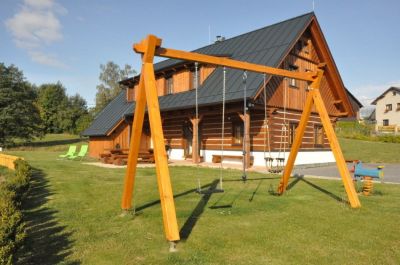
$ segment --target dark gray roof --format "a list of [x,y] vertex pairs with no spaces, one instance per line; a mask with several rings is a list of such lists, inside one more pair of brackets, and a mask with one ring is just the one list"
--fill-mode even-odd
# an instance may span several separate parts
[[[232,59],[260,64],[274,67],[278,67],[281,62],[314,16],[314,13],[310,13],[269,26],[250,32],[195,50],[193,52],[212,55],[229,54]],[[205,105],[214,104],[222,101],[222,68],[218,67],[203,83],[199,88],[199,105]],[[160,97],[160,108],[164,110],[188,108],[193,107],[195,103],[194,90],[184,92]],[[243,86],[242,79],[243,71],[231,69],[227,69],[226,80],[226,102],[235,101],[243,99]],[[247,80],[247,98],[253,98],[263,82],[263,76],[257,73],[249,72]],[[158,63],[154,66],[156,72],[173,66],[182,63],[182,60],[173,59],[169,59]]]
[[[276,67],[281,63],[286,55],[290,50],[314,17],[314,13],[312,12],[269,26],[212,44],[193,51],[193,52],[212,55],[229,54],[231,59]],[[122,105],[117,106],[117,102],[113,101],[98,116],[91,126],[84,133],[84,135],[104,135],[117,124],[116,118],[121,119],[121,114],[124,109],[124,115],[132,115],[134,108],[134,103],[118,103]],[[199,88],[198,93],[198,102],[200,106],[216,104],[222,102],[222,89],[223,69],[219,66],[203,83]],[[183,92],[159,97],[160,108],[164,111],[176,109],[193,108],[195,104],[195,90]],[[244,71],[231,69],[226,69],[226,101],[229,102],[243,100],[244,92],[242,79]],[[254,98],[263,81],[263,76],[257,73],[247,72],[247,98]],[[155,64],[154,67],[156,72],[182,63],[182,60],[169,59]],[[123,83],[134,78],[122,81]],[[91,128],[96,124],[95,129]],[[119,117],[110,117],[114,115]],[[138,76],[133,79],[137,80]]]
[[128,103],[126,99],[126,92],[124,89],[120,94],[105,107],[96,117],[90,126],[90,127],[85,130],[82,134],[84,136],[100,136],[107,135],[111,129],[113,129],[117,124],[119,122],[123,119],[127,109],[132,105],[132,103]]

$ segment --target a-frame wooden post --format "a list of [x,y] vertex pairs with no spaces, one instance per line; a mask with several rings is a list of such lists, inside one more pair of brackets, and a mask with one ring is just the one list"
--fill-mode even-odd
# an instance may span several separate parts
[[127,210],[131,208],[132,202],[132,197],[138,156],[146,103],[148,111],[151,132],[154,148],[154,155],[156,166],[157,179],[163,218],[164,229],[167,240],[171,242],[177,241],[180,239],[177,221],[173,195],[170,179],[167,156],[165,149],[164,137],[162,127],[160,111],[154,72],[153,60],[156,48],[161,45],[161,40],[150,34],[142,43],[145,48],[142,58],[142,69],[136,102],[130,147],[127,169],[125,177],[122,204],[122,209]]
[[202,116],[197,117],[199,118],[193,117],[195,118],[190,118],[190,121],[192,125],[193,130],[192,147],[192,159],[193,163],[199,164],[200,162],[200,154],[199,147],[200,149],[199,136],[199,125],[202,119]]
[[313,105],[314,104],[319,115],[336,161],[338,169],[342,179],[351,207],[356,208],[361,207],[361,205],[354,187],[353,182],[345,161],[338,141],[333,128],[319,90],[324,71],[320,67],[317,71],[317,76],[310,86],[310,90],[308,93],[306,101],[298,128],[296,129],[296,133],[289,157],[282,176],[278,190],[278,194],[283,194],[286,189],[294,164],[298,152],[301,144],[304,133]]

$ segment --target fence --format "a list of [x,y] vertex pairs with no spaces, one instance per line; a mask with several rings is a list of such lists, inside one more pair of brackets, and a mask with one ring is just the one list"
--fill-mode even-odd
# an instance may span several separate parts
[[0,154],[0,166],[3,166],[13,170],[15,169],[14,161],[18,159],[24,159],[19,157],[10,155]]
[[396,134],[400,131],[399,130],[398,126],[394,125],[391,125],[387,126],[377,126],[377,132],[380,133],[385,133]]

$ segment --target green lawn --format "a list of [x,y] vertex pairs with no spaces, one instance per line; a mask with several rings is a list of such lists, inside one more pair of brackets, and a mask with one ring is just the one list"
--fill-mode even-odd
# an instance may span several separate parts
[[343,153],[346,159],[356,159],[360,160],[364,162],[381,163],[400,163],[400,144],[396,143],[390,143],[367,141],[349,139],[341,138],[339,139],[342,149]]
[[20,254],[20,264],[400,264],[399,222],[400,218],[400,185],[375,184],[375,196],[361,197],[362,209],[351,209],[342,201],[347,199],[341,182],[315,179],[291,180],[290,189],[283,197],[274,196],[270,191],[276,190],[279,179],[273,176],[258,174],[250,174],[251,180],[245,183],[239,181],[240,171],[224,171],[224,193],[203,197],[193,192],[199,175],[202,185],[212,183],[219,175],[219,170],[182,167],[171,167],[171,173],[179,226],[182,234],[182,240],[178,245],[179,252],[170,254],[164,237],[154,169],[142,169],[138,170],[136,195],[137,215],[121,216],[120,204],[124,169],[106,169],[82,164],[76,161],[62,161],[56,159],[58,152],[40,151],[16,151],[12,153],[25,157],[37,170],[29,200],[25,206],[29,230],[28,245]]
[[11,149],[11,150],[34,151],[40,150],[43,151],[67,151],[69,145],[78,145],[87,144],[87,138],[82,138],[77,135],[65,134],[46,134],[43,138],[39,138],[35,139],[30,143],[17,143],[17,146]]

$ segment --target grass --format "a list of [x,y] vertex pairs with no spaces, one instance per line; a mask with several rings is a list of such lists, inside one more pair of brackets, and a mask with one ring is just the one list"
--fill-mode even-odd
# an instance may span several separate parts
[[179,226],[181,230],[182,240],[178,245],[179,252],[170,254],[163,233],[161,213],[154,169],[139,169],[137,175],[136,199],[137,215],[121,216],[120,204],[124,169],[106,169],[82,164],[76,161],[62,161],[56,159],[58,153],[40,150],[36,151],[16,151],[12,153],[25,157],[36,169],[30,198],[24,207],[29,229],[27,246],[20,254],[20,264],[400,264],[400,241],[398,237],[398,221],[400,217],[400,185],[375,184],[375,195],[368,197],[360,197],[362,209],[351,209],[344,201],[346,196],[341,182],[311,179],[291,179],[289,192],[280,198],[270,193],[275,190],[279,181],[278,177],[254,173],[250,174],[251,180],[245,183],[240,181],[241,171],[224,171],[224,193],[203,197],[193,192],[200,177],[202,185],[210,184],[219,177],[219,170],[182,167],[170,167]]
[[351,139],[339,138],[339,141],[342,148],[343,153],[346,159],[356,159],[360,160],[364,162],[377,163],[400,163],[400,143],[388,143],[368,141],[356,140]]
[[36,151],[40,150],[45,151],[67,151],[69,145],[78,145],[87,144],[87,139],[81,137],[77,135],[65,134],[46,134],[43,138],[39,138],[35,139],[30,143],[17,143],[15,147],[14,147],[9,150],[16,151],[16,150],[23,151],[31,151],[35,150]]

